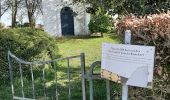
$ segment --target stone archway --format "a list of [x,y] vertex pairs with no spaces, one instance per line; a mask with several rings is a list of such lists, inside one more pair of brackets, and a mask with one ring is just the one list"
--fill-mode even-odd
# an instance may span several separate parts
[[69,35],[74,35],[74,23],[73,10],[69,7],[63,7],[61,10],[60,15],[61,21],[61,25],[62,35],[66,36]]

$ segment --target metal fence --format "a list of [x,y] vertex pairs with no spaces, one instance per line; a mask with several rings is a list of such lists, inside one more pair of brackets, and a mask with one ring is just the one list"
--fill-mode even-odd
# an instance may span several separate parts
[[[101,78],[100,72],[101,66],[101,61],[95,61],[95,62],[91,64],[89,71],[86,71],[85,66],[85,55],[86,54],[82,53],[79,55],[64,58],[60,58],[47,61],[40,61],[28,62],[21,59],[17,57],[13,54],[10,52],[8,52],[9,67],[10,71],[10,76],[12,92],[12,97],[13,99],[22,100],[120,100],[121,98],[120,88],[121,86],[119,84],[111,82],[108,80]],[[75,66],[75,62],[80,64]]]
[[[120,98],[121,96],[120,89],[119,87],[121,86],[116,83],[110,82],[109,80],[102,78],[101,77],[100,73],[101,61],[96,61],[91,64],[89,72],[87,77],[86,77],[88,81],[89,79],[89,100],[118,100],[122,99]],[[97,91],[103,91],[99,94],[97,94]]]
[[[85,73],[85,58],[84,53],[81,53],[80,55],[63,58],[56,59],[47,61],[40,61],[28,62],[21,59],[17,57],[9,51],[8,54],[9,65],[10,73],[11,86],[12,90],[12,95],[13,99],[22,100],[72,100],[86,100],[86,90],[85,77],[84,79]],[[71,60],[74,60],[72,59],[77,59],[80,64],[79,68],[77,68],[71,65]],[[66,64],[63,66],[67,66],[68,67],[63,67],[62,63]],[[62,64],[59,64],[61,60]]]

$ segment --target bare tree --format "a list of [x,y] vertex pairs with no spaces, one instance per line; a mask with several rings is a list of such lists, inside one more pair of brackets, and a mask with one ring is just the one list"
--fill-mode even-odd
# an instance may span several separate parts
[[9,5],[7,5],[6,0],[0,0],[0,21],[2,16],[9,8]]
[[18,8],[20,7],[20,3],[24,0],[6,0],[6,3],[10,8],[12,12],[12,27],[15,27],[16,25],[16,20]]
[[39,9],[41,9],[41,6],[42,0],[25,0],[26,7],[27,9],[28,19],[31,27],[34,27],[35,25],[35,15],[34,17],[35,12]]

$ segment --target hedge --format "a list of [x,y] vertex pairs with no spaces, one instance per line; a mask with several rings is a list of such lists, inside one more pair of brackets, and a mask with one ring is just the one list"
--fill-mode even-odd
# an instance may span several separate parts
[[116,30],[119,36],[123,38],[124,31],[127,30],[127,29],[132,31],[132,37],[133,35],[132,41],[133,39],[133,44],[144,45],[154,45],[156,48],[156,58],[155,56],[156,62],[154,70],[154,86],[152,90],[143,89],[138,89],[131,93],[132,94],[131,96],[136,99],[140,99],[151,100],[151,99],[156,100],[154,99],[161,100],[169,100],[170,98],[170,12],[166,12],[168,13],[155,14],[142,17],[137,17],[133,15],[127,16],[118,21],[116,25]]
[[[36,60],[48,59],[51,57],[48,55],[52,55],[57,56],[57,50],[58,52],[57,43],[54,38],[51,37],[46,33],[38,29],[24,28],[20,29],[1,29],[0,32],[0,77],[1,83],[8,83],[9,81],[9,70],[8,65],[7,54],[8,50],[9,50],[17,56],[25,60],[31,61]],[[48,54],[52,52],[54,53],[52,54]],[[54,51],[49,51],[52,50]]]

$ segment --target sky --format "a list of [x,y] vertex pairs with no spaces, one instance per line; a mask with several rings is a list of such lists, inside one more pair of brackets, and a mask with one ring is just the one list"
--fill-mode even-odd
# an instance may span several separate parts
[[11,25],[10,16],[10,14],[6,13],[1,17],[1,22],[5,24],[5,26],[7,26]]
[[[11,24],[11,14],[8,12],[6,12],[1,18],[1,22],[5,24],[5,26],[10,26]],[[42,16],[41,16],[37,18],[36,24],[43,24],[43,21]],[[24,16],[24,22],[28,22],[27,16]]]

